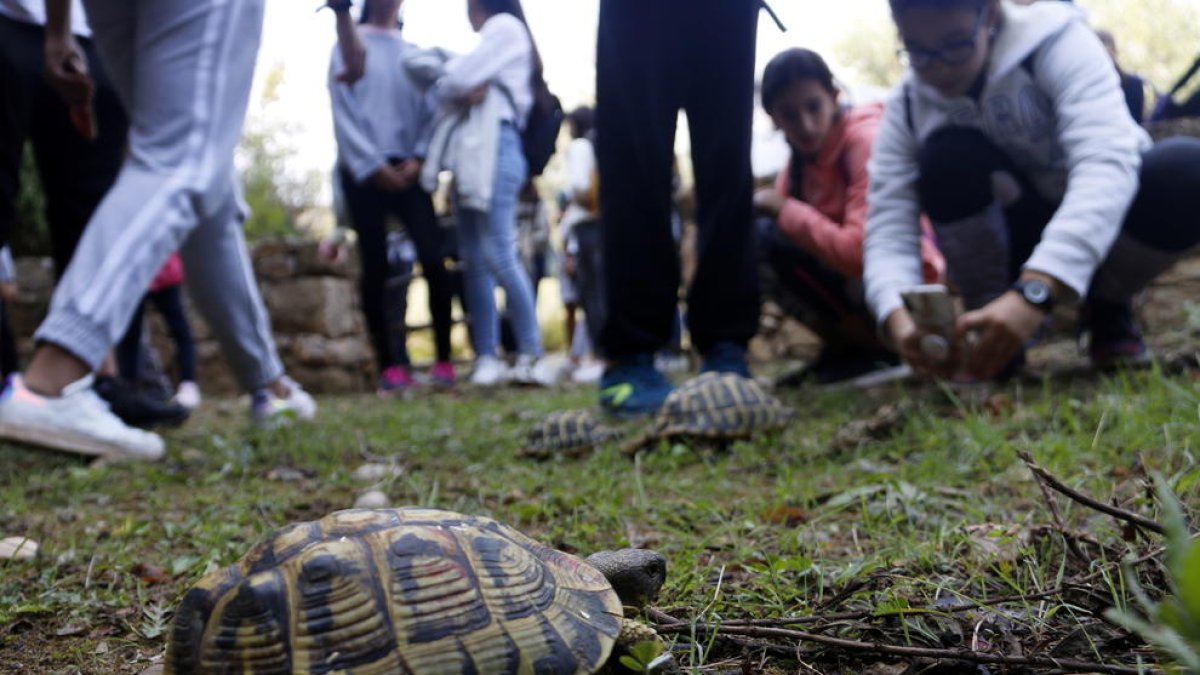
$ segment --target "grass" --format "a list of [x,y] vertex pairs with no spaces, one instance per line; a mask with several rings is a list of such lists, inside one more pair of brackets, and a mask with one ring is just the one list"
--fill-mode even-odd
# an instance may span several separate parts
[[[863,610],[871,615],[823,624],[826,635],[917,646],[972,646],[1013,653],[1012,648],[1105,663],[1153,664],[1154,653],[1099,617],[1105,608],[1129,603],[1129,586],[1118,565],[1122,556],[1143,554],[1161,541],[1128,533],[1119,522],[1061,498],[1056,501],[1086,560],[1067,552],[1036,483],[1016,455],[1024,449],[1072,487],[1154,518],[1157,510],[1144,476],[1160,472],[1193,516],[1200,508],[1200,388],[1195,377],[1149,371],[1102,378],[1052,379],[967,391],[908,385],[865,392],[787,392],[782,396],[799,411],[799,421],[779,435],[717,449],[662,443],[630,461],[608,445],[586,459],[535,463],[514,458],[524,428],[547,411],[592,404],[593,390],[465,392],[387,401],[366,397],[323,398],[320,421],[266,433],[248,429],[242,406],[230,401],[207,406],[187,427],[169,433],[170,457],[159,464],[88,466],[70,457],[0,445],[0,536],[26,535],[42,545],[34,562],[0,561],[0,673],[137,673],[161,655],[173,608],[186,587],[204,573],[231,563],[264,534],[282,525],[351,506],[362,490],[379,488],[397,505],[425,505],[493,516],[559,548],[580,553],[632,544],[656,548],[670,559],[669,581],[656,606],[671,615],[698,624]],[[685,632],[672,638],[682,662],[706,673],[754,664],[764,672],[856,672],[894,659],[802,643],[788,658],[778,650],[759,651]],[[881,439],[846,440],[846,426],[895,401],[910,406],[902,424]],[[1008,603],[995,611],[960,611],[963,602],[1027,595],[1083,580],[1062,593]],[[373,486],[353,479],[352,471],[365,462],[393,462],[403,470]],[[1166,587],[1154,564],[1141,567],[1140,584],[1151,592]],[[281,467],[298,470],[294,480],[279,480]]]

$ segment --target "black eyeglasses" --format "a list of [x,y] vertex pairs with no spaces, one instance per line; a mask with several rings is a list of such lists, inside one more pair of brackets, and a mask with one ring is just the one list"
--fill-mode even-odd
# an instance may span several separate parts
[[969,61],[975,52],[986,17],[986,12],[981,12],[972,31],[972,37],[968,39],[954,42],[937,49],[928,49],[906,45],[898,48],[896,53],[901,62],[917,70],[924,70],[939,61],[948,66],[958,66]]

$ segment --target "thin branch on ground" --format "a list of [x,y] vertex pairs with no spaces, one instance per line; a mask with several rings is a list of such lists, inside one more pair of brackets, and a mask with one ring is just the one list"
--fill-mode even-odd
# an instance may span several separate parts
[[944,649],[900,646],[865,642],[788,629],[702,623],[704,622],[687,623],[656,610],[648,610],[648,615],[655,619],[670,623],[656,627],[660,633],[701,633],[725,638],[732,635],[763,639],[782,638],[804,642],[813,642],[856,652],[912,658],[928,658],[1014,666],[1033,666],[1054,668],[1067,672],[1087,672],[1117,675],[1142,675],[1148,671],[1143,668],[1109,665],[1072,659],[1029,656],[1010,656],[980,652],[963,649]]
[[1065,485],[1044,468],[1037,464],[1029,453],[1023,451],[1018,453],[1020,457],[1034,474],[1038,480],[1071,499],[1083,505],[1129,523],[1160,534],[1166,534],[1164,526],[1155,521],[1128,510],[1108,505],[1091,498]]
[[1086,564],[1091,561],[1083,552],[1075,538],[1068,530],[1055,501],[1044,481],[1036,480],[1051,513],[1052,517],[1068,551],[1081,562]]

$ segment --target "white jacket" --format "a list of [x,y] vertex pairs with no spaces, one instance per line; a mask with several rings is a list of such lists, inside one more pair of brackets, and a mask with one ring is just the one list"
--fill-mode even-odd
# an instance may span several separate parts
[[[431,193],[437,190],[440,172],[447,171],[453,173],[455,194],[459,206],[476,211],[489,211],[494,186],[501,120],[510,107],[496,87],[490,87],[483,102],[469,108],[442,105],[433,124],[434,129],[420,177],[421,188]],[[441,49],[417,50],[406,58],[403,64],[415,81],[431,87],[442,77],[446,64],[454,57]]]
[[1140,155],[1152,145],[1148,136],[1127,113],[1116,68],[1081,13],[1072,3],[1040,2],[1025,6],[1002,3],[1003,24],[995,37],[985,85],[977,101],[969,97],[946,98],[910,73],[891,94],[869,167],[871,180],[864,252],[864,279],[868,303],[880,322],[902,305],[900,292],[921,282],[919,206],[916,188],[919,151],[924,140],[940,128],[951,125],[977,127],[1025,173],[1045,198],[1060,205],[1024,267],[1054,276],[1081,297],[1116,238],[1139,185]]

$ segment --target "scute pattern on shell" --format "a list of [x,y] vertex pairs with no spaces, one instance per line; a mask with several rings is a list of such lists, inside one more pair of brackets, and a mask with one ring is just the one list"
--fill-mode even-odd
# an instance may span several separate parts
[[704,373],[684,383],[670,394],[657,414],[651,428],[645,433],[622,447],[627,454],[635,452],[647,443],[656,439],[676,437],[690,437],[720,439],[747,438],[758,432],[780,428],[790,422],[794,413],[752,379],[728,373]]
[[591,412],[584,410],[552,412],[534,425],[528,432],[525,447],[519,452],[520,456],[538,459],[546,459],[558,455],[573,457],[582,455],[597,445],[617,436],[616,432],[599,424]]
[[238,563],[203,578],[184,597],[172,628],[164,673],[182,675],[197,673],[342,673],[360,675],[391,673],[591,673],[606,660],[620,631],[622,608],[616,594],[601,573],[573,556],[551,549],[494,520],[431,509],[342,510],[320,520],[284,527],[253,548]]

